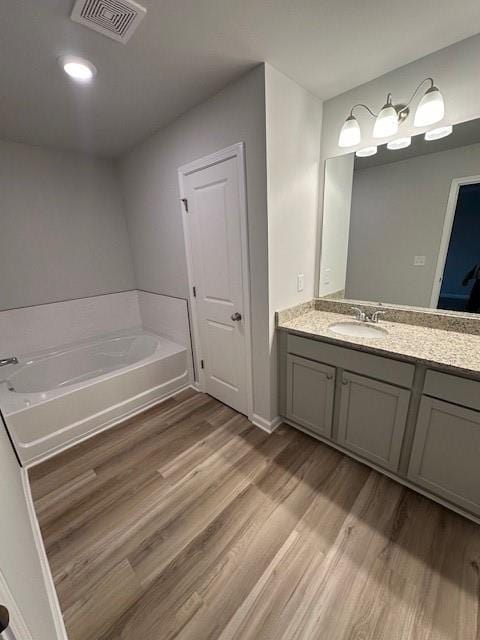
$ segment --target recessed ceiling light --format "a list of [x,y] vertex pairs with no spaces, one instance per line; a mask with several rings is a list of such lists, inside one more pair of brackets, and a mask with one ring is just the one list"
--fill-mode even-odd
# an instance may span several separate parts
[[430,141],[440,139],[445,137],[451,134],[453,129],[454,128],[450,125],[444,126],[436,128],[425,133],[425,140]]
[[368,157],[376,154],[377,152],[377,146],[370,146],[357,151],[356,150],[356,155],[359,157]]
[[59,60],[60,64],[67,75],[77,82],[82,83],[88,83],[93,79],[97,72],[96,67],[88,60],[75,56],[68,55],[60,58]]
[[396,150],[408,147],[411,143],[411,137],[401,137],[403,138],[398,138],[387,143],[387,148],[390,150]]

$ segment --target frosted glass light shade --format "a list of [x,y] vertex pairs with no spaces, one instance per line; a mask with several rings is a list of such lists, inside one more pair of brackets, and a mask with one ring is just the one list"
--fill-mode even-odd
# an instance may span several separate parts
[[443,119],[445,112],[444,100],[440,91],[435,87],[431,87],[425,94],[419,104],[415,113],[414,124],[415,127],[425,127],[438,122]]
[[451,125],[439,127],[429,131],[425,135],[425,140],[429,141],[436,140],[446,137],[452,133],[453,128]]
[[375,155],[377,152],[377,146],[369,146],[357,151],[356,152],[356,156],[361,157],[367,157]]
[[389,104],[386,104],[379,113],[376,119],[373,131],[373,137],[378,138],[382,138],[389,137],[396,134],[398,130],[398,115],[394,107]]
[[349,116],[343,125],[340,132],[338,144],[339,146],[344,148],[347,147],[355,146],[360,143],[361,137],[361,133],[360,128],[358,122],[354,116]]
[[390,150],[396,150],[408,147],[411,143],[411,137],[402,137],[391,141],[387,143],[387,148]]

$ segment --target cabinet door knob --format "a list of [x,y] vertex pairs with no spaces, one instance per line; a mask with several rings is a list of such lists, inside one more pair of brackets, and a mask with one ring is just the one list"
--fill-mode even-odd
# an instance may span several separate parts
[[242,319],[242,315],[238,312],[235,312],[235,313],[231,315],[231,320],[234,321],[240,321]]
[[348,380],[344,378],[342,381],[343,386],[344,385],[348,385]]
[[332,380],[333,378],[333,374],[327,374],[326,377],[327,380]]

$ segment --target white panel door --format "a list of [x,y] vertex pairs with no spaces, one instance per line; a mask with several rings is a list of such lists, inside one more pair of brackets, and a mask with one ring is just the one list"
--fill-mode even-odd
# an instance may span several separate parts
[[239,158],[235,156],[196,170],[184,176],[183,184],[188,206],[185,216],[190,244],[192,277],[196,292],[194,300],[198,332],[202,387],[207,393],[244,414],[248,414],[247,397],[246,347],[243,269],[242,260],[242,203],[240,190],[238,164]]

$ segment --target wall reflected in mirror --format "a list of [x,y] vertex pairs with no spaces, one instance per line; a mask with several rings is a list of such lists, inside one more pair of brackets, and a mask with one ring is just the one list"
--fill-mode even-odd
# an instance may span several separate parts
[[480,118],[454,126],[452,135],[442,139],[426,141],[423,135],[413,137],[410,147],[395,150],[379,147],[376,154],[368,157],[359,157],[352,153],[327,160],[325,170],[324,204],[321,251],[319,296],[475,313],[480,313]]

